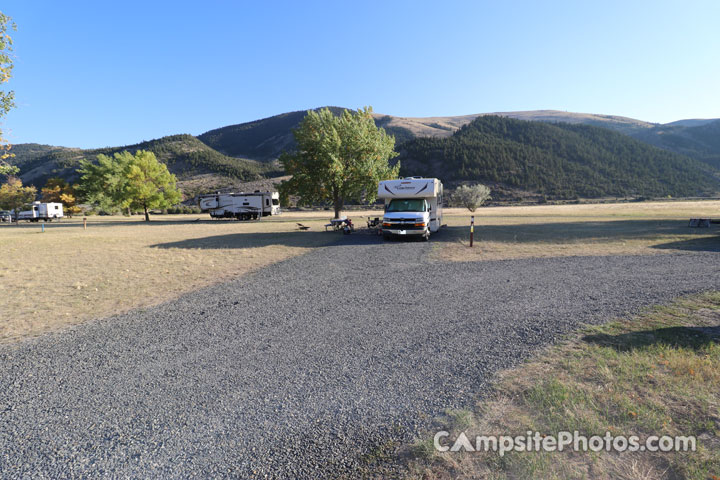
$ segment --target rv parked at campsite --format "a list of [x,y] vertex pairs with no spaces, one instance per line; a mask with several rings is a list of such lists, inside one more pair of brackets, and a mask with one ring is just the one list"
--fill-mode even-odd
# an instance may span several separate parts
[[212,218],[234,218],[240,220],[244,220],[257,219],[263,216],[275,215],[280,214],[279,192],[264,192],[256,191],[252,193],[233,193],[202,195],[199,198],[199,206],[201,210],[209,212]]
[[437,232],[442,224],[443,186],[440,180],[435,178],[407,177],[402,179],[381,181],[378,188],[378,198],[385,200],[385,213],[383,217],[382,232],[384,239],[393,236],[419,236],[424,240],[428,240],[431,233]]
[[41,220],[46,221],[50,221],[60,219],[64,216],[62,203],[44,203],[37,201],[32,203],[30,210],[24,211],[20,211],[17,215],[17,220],[27,220],[33,222],[37,222]]

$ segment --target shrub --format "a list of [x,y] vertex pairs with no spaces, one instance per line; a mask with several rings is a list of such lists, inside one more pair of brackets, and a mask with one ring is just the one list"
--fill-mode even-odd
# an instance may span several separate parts
[[451,196],[451,201],[454,206],[459,206],[464,207],[473,212],[479,207],[488,199],[490,198],[490,189],[486,186],[481,184],[473,185],[472,186],[462,185],[456,189]]

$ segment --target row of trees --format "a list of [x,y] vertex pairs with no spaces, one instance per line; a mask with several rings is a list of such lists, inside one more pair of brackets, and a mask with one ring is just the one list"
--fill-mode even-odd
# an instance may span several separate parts
[[[79,170],[81,177],[78,185],[70,185],[64,179],[56,178],[48,180],[40,195],[42,201],[63,203],[67,215],[71,215],[81,212],[78,202],[80,198],[105,210],[113,210],[144,211],[145,221],[150,221],[149,210],[159,208],[167,208],[181,202],[182,196],[176,185],[176,178],[168,170],[166,165],[158,161],[152,152],[140,150],[133,154],[126,151],[109,156],[99,155],[96,163],[83,161]],[[10,176],[5,184],[0,187],[0,208],[18,211],[37,198],[37,189],[32,186],[23,186],[19,178]]]

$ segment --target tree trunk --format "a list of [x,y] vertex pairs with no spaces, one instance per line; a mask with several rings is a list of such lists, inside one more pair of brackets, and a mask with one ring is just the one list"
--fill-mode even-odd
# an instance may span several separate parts
[[145,219],[146,222],[149,222],[150,220],[149,214],[148,210],[147,205],[143,205],[144,209]]
[[339,219],[344,203],[344,199],[337,196],[334,200],[334,217],[335,219]]

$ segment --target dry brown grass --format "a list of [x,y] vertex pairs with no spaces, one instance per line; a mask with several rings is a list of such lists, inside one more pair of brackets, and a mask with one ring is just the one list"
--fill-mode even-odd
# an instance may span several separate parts
[[475,212],[475,232],[474,247],[469,249],[469,232],[470,214],[467,210],[446,209],[444,219],[448,227],[435,238],[435,258],[442,261],[474,261],[532,257],[576,256],[630,254],[658,254],[688,250],[720,249],[717,226],[707,229],[692,229],[687,227],[688,218],[720,218],[720,201],[693,201],[689,202],[664,202],[508,207],[482,207]]
[[720,477],[720,311],[720,293],[714,292],[681,300],[668,307],[659,307],[633,319],[590,328],[539,354],[531,361],[499,374],[493,391],[472,411],[451,411],[438,429],[452,430],[454,439],[462,430],[472,440],[477,435],[525,435],[528,430],[556,436],[559,431],[578,431],[583,435],[636,435],[643,439],[649,435],[690,436],[697,437],[697,450],[693,452],[572,452],[511,452],[502,457],[493,452],[435,452],[430,438],[418,443],[413,450],[418,457],[410,462],[410,478],[532,478],[663,479],[684,478],[704,480]]
[[89,319],[107,316],[175,298],[186,292],[221,281],[294,256],[336,240],[336,235],[322,232],[326,220],[317,213],[305,213],[298,216],[303,224],[312,226],[309,232],[298,232],[294,216],[275,217],[257,222],[212,221],[205,215],[185,215],[156,217],[148,224],[135,217],[89,217],[87,230],[83,230],[81,220],[77,219],[48,224],[44,234],[38,224],[0,225],[0,341],[9,341],[40,334]]

